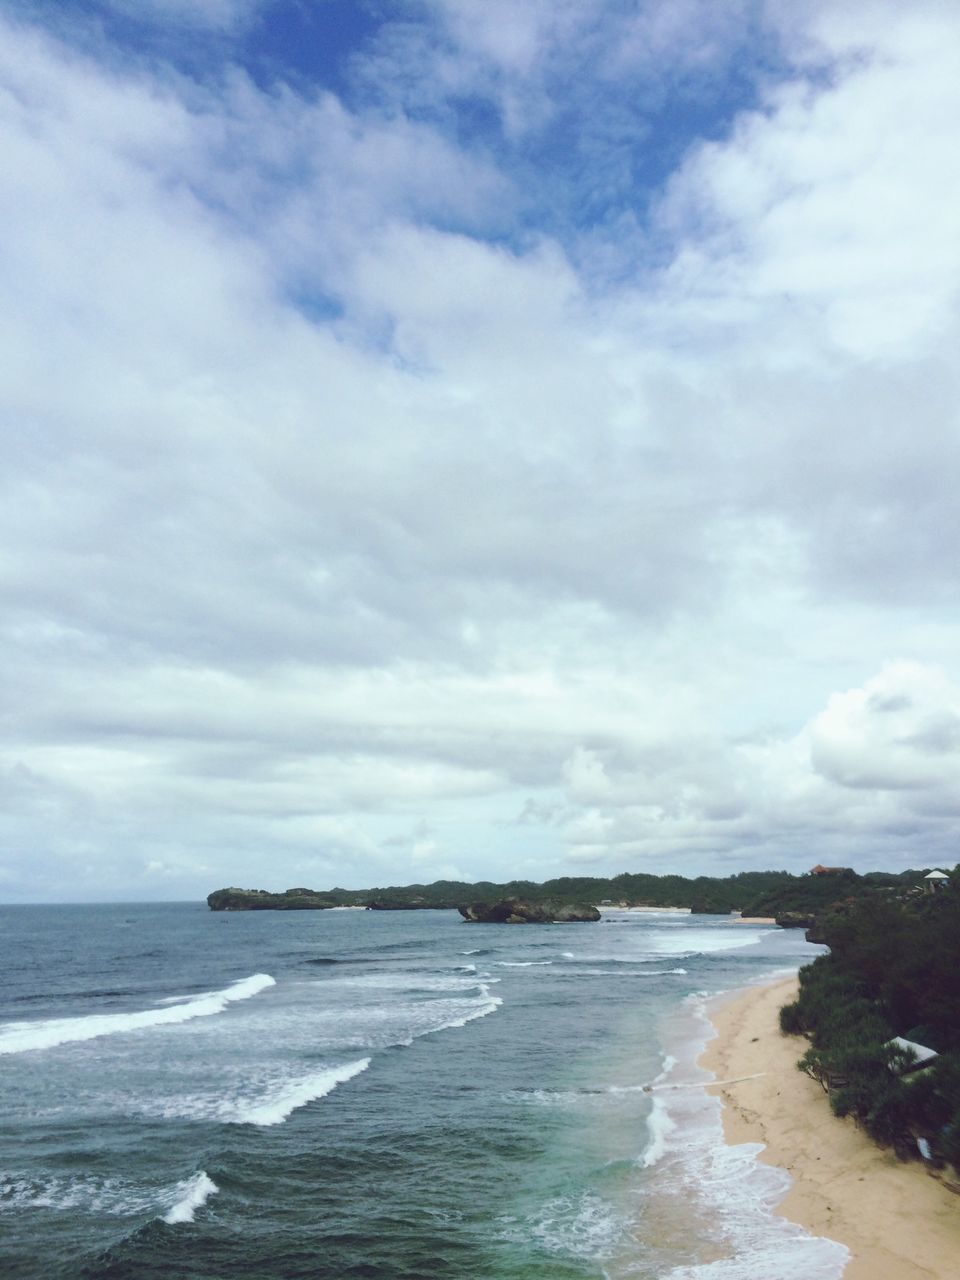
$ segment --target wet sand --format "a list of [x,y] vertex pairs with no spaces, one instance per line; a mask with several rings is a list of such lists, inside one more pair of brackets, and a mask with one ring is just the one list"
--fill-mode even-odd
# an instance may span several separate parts
[[891,1153],[879,1149],[848,1120],[834,1118],[822,1088],[794,1067],[806,1044],[802,1037],[786,1037],[779,1032],[778,1011],[795,996],[796,978],[790,978],[718,1001],[709,1013],[718,1036],[709,1043],[700,1063],[722,1081],[763,1073],[760,1077],[712,1088],[722,1098],[724,1134],[728,1143],[760,1142],[766,1146],[760,1159],[789,1171],[794,1182],[777,1211],[811,1231],[846,1245],[852,1254],[842,1280],[956,1280],[960,1273],[960,1196],[951,1193],[918,1163],[902,1163]]

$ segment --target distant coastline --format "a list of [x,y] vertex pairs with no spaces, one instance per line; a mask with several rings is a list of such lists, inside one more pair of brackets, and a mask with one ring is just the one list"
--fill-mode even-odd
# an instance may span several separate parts
[[327,910],[339,907],[362,907],[372,910],[408,910],[457,909],[464,904],[512,899],[533,904],[590,904],[603,910],[672,911],[769,921],[792,927],[809,928],[819,914],[842,902],[915,891],[922,871],[898,873],[872,872],[861,875],[848,868],[825,868],[818,865],[800,876],[783,871],[747,871],[725,877],[664,875],[633,871],[610,877],[560,877],[540,882],[513,880],[505,883],[440,881],[359,889],[298,887],[281,891],[234,887],[216,889],[206,897],[210,910]]

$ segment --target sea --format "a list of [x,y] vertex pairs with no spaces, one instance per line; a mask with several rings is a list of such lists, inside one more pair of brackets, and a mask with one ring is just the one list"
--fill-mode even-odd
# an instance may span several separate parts
[[705,1012],[710,997],[794,971],[821,951],[796,931],[675,912],[605,911],[599,924],[468,925],[453,911],[210,912],[204,903],[0,907],[0,1275],[5,1280],[348,1280],[837,1280],[847,1256],[841,1245],[809,1234],[773,1213],[790,1176],[757,1161],[758,1145],[727,1146],[697,1058],[712,1031]]

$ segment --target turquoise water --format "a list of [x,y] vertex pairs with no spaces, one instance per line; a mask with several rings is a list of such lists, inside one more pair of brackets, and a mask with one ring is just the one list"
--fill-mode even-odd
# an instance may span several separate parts
[[0,907],[4,983],[0,1005],[0,1274],[6,1276],[205,1280],[229,1277],[401,1280],[572,1280],[637,1277],[828,1280],[838,1274],[843,1252],[774,1218],[769,1208],[783,1189],[782,1176],[755,1163],[755,1149],[723,1147],[716,1103],[692,1085],[705,1078],[694,1063],[705,1033],[703,997],[792,968],[818,952],[796,933],[677,914],[607,913],[600,925],[469,926],[453,912],[210,913],[203,905]]

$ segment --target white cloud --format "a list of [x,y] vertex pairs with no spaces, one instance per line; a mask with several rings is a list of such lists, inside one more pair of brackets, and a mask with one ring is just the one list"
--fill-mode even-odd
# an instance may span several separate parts
[[[711,870],[824,862],[941,861],[956,831],[950,788],[956,715],[956,384],[950,345],[960,264],[947,221],[957,195],[948,124],[956,112],[951,11],[878,9],[852,29],[829,5],[806,22],[767,6],[796,68],[725,140],[695,149],[673,181],[655,229],[657,253],[613,288],[535,220],[515,159],[458,140],[443,119],[345,104],[327,92],[262,91],[235,67],[204,87],[168,70],[112,70],[24,27],[0,26],[0,163],[18,179],[0,196],[4,369],[0,528],[0,642],[6,682],[2,833],[16,895],[53,895],[75,867],[77,894],[152,892],[196,897],[221,883],[392,883],[429,876],[552,874],[567,867]],[[707,64],[716,75],[742,39],[720,23],[688,46],[669,7],[645,7],[616,59],[610,8],[442,6],[443,95],[474,84],[539,112],[516,119],[514,141],[548,121],[574,39],[594,42],[590,93],[630,82],[653,54],[682,77]]]
[[889,667],[861,687],[833,695],[826,709],[815,720],[812,730],[813,761],[818,773],[846,787],[881,790],[951,789],[960,763],[960,689],[941,672],[915,663],[900,663]]
[[565,783],[572,799],[580,805],[605,800],[611,795],[612,786],[601,759],[593,752],[578,746],[571,757],[563,764],[563,775]]
[[763,851],[767,865],[797,865],[814,850],[863,870],[881,863],[902,867],[951,858],[960,819],[954,784],[960,755],[960,686],[938,670],[912,661],[889,664],[860,687],[829,696],[826,707],[796,733],[739,743],[706,740],[688,750],[663,746],[658,756],[611,777],[590,752],[578,751],[565,769],[568,799],[573,807],[564,834],[575,857],[604,866],[632,857],[671,856],[688,868],[709,860],[716,866],[735,866]]
[[[743,115],[730,141],[706,144],[694,152],[675,179],[661,215],[674,232],[694,231],[693,247],[674,265],[672,287],[750,299],[769,321],[772,303],[801,315],[808,329],[822,326],[822,338],[859,357],[900,360],[944,339],[953,326],[960,255],[951,212],[960,197],[960,172],[952,159],[953,123],[960,108],[960,16],[939,6],[890,7],[884,4],[851,22],[849,12],[824,10],[816,29],[822,57],[833,60],[830,79],[801,77],[771,89],[763,110]],[[704,242],[698,236],[705,223],[712,235]]]

